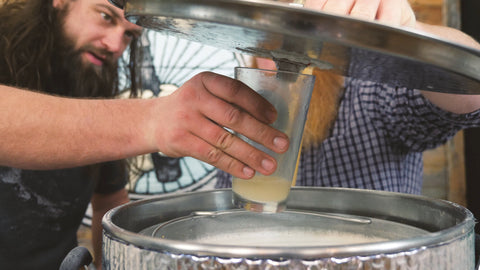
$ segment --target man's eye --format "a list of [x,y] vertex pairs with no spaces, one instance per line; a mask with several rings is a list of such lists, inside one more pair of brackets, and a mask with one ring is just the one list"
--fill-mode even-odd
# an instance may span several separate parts
[[107,21],[111,21],[112,19],[112,17],[106,13],[104,12],[102,12],[100,13],[103,19]]
[[126,31],[125,34],[126,36],[132,39],[137,37],[137,34],[134,33],[129,31]]

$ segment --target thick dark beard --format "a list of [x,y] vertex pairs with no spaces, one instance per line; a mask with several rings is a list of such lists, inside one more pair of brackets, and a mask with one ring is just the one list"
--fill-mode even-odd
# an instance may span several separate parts
[[105,63],[100,70],[90,65],[85,64],[81,59],[80,53],[72,50],[62,52],[55,52],[53,56],[57,60],[52,63],[52,68],[55,78],[54,77],[52,88],[55,94],[61,94],[74,97],[111,97],[117,94],[116,86],[117,78],[116,74],[117,70],[114,66]]
[[[79,52],[75,52],[73,44],[63,33],[63,23],[68,12],[76,12],[69,9],[68,4],[60,10],[53,7],[50,0],[7,0],[0,3],[0,34],[1,38],[0,45],[0,83],[4,84],[58,95],[81,97],[109,97],[117,95],[119,81],[117,67],[118,60],[114,63],[106,62],[104,66],[99,67],[82,63]],[[133,92],[137,90],[136,76],[136,64],[126,66],[122,61],[122,73],[126,76],[125,87],[131,87]],[[94,48],[86,48],[97,54],[104,55],[105,52],[98,51]],[[135,59],[137,52],[130,52],[130,58]]]
[[[105,61],[102,66],[96,66],[89,64],[83,62],[81,56],[81,50],[75,50],[72,42],[64,35],[61,24],[57,24],[54,33],[56,44],[56,50],[52,52],[50,59],[54,78],[48,82],[52,83],[47,88],[49,92],[60,95],[74,97],[111,97],[118,94],[118,66],[116,62],[109,61]],[[62,22],[65,12],[60,12],[58,21]]]

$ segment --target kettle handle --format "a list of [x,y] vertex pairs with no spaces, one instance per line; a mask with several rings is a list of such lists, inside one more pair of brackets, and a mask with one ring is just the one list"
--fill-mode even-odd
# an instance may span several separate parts
[[90,253],[87,248],[79,246],[71,250],[63,260],[60,266],[59,270],[75,270],[79,269],[83,267],[88,270],[88,266],[92,261],[93,259]]

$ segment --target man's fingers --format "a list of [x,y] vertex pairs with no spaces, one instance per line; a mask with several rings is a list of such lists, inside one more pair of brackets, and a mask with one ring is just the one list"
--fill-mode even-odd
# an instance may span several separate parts
[[[262,122],[257,120],[253,116],[237,107],[223,101],[219,99],[215,99],[206,104],[202,113],[209,119],[222,127],[226,127],[255,141],[278,153],[284,153],[288,148],[288,137],[283,133]],[[208,142],[218,147],[222,147],[214,141],[211,140]],[[211,109],[210,111],[211,106],[215,106],[217,108],[214,113]],[[198,128],[200,132],[205,131],[205,129]],[[207,134],[202,134],[201,137],[203,137]]]
[[414,27],[416,23],[416,19],[415,14],[408,1],[406,0],[382,0],[380,4],[378,14],[378,18],[377,18],[380,22],[385,23],[396,26],[401,26]]
[[234,104],[251,114],[255,118],[266,123],[273,123],[277,117],[277,113],[274,107],[265,99],[260,95],[241,82],[224,76],[208,72],[199,74],[203,83],[205,88],[212,94],[220,99],[232,104]]
[[304,7],[308,7],[308,8],[320,11],[324,9],[323,8],[327,0],[305,0],[304,3]]
[[374,20],[376,17],[379,4],[380,0],[323,0],[319,1],[315,0],[307,0],[305,3],[305,7],[312,9],[319,10],[340,15],[350,15],[357,18],[368,20]]
[[240,138],[214,123],[206,119],[197,121],[191,129],[196,131],[195,136],[200,138],[216,149],[208,149],[208,152],[203,152],[202,155],[203,155],[212,162],[217,162],[215,154],[225,159],[227,157],[222,157],[222,152],[236,160],[240,160],[244,161],[244,164],[265,175],[273,173],[276,168],[276,163],[275,159],[263,152],[250,145]]
[[349,14],[355,2],[355,0],[328,0],[323,7],[323,11],[341,15],[345,15]]
[[377,18],[380,22],[396,26],[400,26],[401,25],[401,21],[402,13],[400,12],[401,8],[400,1],[404,1],[402,0],[382,0],[379,6],[379,9]]
[[[224,142],[223,145],[227,147],[225,150],[210,144],[200,137],[190,134],[186,140],[190,146],[186,154],[210,164],[237,177],[247,179],[253,177],[256,171],[266,175],[273,173],[276,168],[276,161],[271,157],[249,145],[243,145],[247,144],[232,134],[219,135],[225,140],[233,140],[230,142]],[[226,149],[232,150],[235,153],[234,156],[227,154]],[[236,156],[242,158],[242,160],[247,160],[249,164],[242,163]],[[224,132],[229,133],[225,129]]]
[[383,23],[395,26],[405,26],[414,27],[416,22],[415,15],[412,8],[407,0],[306,0],[304,7],[341,15],[349,15],[360,19],[371,20],[377,20]]
[[378,7],[379,9],[380,0],[357,0],[350,12],[350,15],[353,17],[366,20],[372,20],[376,19],[377,15]]

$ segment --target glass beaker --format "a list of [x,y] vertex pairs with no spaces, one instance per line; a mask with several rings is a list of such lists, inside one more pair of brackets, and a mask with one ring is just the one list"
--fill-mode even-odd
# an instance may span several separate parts
[[274,157],[277,161],[277,169],[273,174],[266,176],[257,172],[253,178],[247,180],[233,177],[233,204],[239,207],[258,212],[279,212],[285,209],[287,199],[291,186],[295,179],[304,127],[316,76],[285,71],[238,67],[235,70],[235,78],[241,81],[268,100],[276,109],[278,113],[278,118],[271,126],[285,133],[290,138],[290,146],[286,153],[280,154],[274,152],[257,143],[250,140],[240,134],[236,134],[250,144]]

